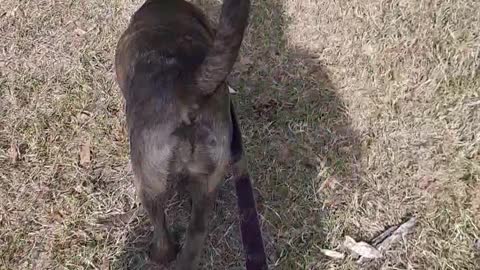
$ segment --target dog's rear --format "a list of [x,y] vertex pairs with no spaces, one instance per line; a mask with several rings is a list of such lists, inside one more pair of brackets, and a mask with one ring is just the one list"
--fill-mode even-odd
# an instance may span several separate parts
[[118,82],[126,102],[126,112],[129,131],[132,164],[138,193],[154,226],[154,237],[151,248],[151,258],[160,263],[167,263],[176,257],[177,247],[166,226],[164,211],[167,189],[170,183],[186,180],[192,199],[191,220],[184,245],[178,261],[178,269],[195,269],[198,264],[199,257],[206,235],[208,216],[213,207],[217,185],[223,180],[233,154],[238,156],[241,142],[234,115],[225,81],[237,57],[247,23],[250,4],[249,0],[224,0],[219,26],[215,33],[200,10],[183,0],[149,0],[135,14],[118,44],[115,65]]

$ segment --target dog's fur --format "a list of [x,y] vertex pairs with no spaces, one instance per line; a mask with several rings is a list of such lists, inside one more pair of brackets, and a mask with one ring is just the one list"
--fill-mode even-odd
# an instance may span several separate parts
[[207,221],[214,205],[216,189],[226,175],[227,165],[234,163],[236,176],[247,175],[242,156],[241,135],[225,81],[236,60],[248,20],[250,0],[224,0],[218,29],[214,30],[207,19],[199,9],[184,0],[148,0],[132,17],[129,27],[122,36],[117,46],[115,65],[117,80],[126,102],[126,112],[130,143],[131,157],[137,191],[155,229],[150,252],[151,259],[159,263],[164,264],[176,258],[178,249],[166,226],[164,210],[168,186],[186,185],[192,200],[191,220],[187,231],[186,240],[177,262],[178,269],[196,269],[207,231]]

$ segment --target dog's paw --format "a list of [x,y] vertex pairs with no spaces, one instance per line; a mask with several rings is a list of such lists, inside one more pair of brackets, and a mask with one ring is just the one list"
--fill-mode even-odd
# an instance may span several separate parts
[[181,253],[178,256],[176,264],[175,270],[195,270],[199,268],[199,259],[200,259],[198,255],[197,256],[193,255],[185,250],[184,248]]
[[196,270],[197,268],[194,264],[190,262],[182,261],[180,260],[177,264],[175,270]]
[[170,244],[168,247],[162,246],[157,245],[152,243],[149,250],[149,258],[154,262],[160,265],[166,265],[175,260],[179,250],[178,246],[174,244]]

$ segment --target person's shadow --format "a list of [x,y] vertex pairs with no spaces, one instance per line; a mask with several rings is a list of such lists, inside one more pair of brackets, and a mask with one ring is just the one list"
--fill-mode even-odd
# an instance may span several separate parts
[[[314,54],[288,45],[284,32],[288,24],[281,2],[276,0],[253,1],[250,24],[242,46],[241,56],[230,78],[231,85],[239,92],[233,98],[243,134],[244,142],[255,187],[270,268],[283,269],[295,269],[312,268],[304,258],[319,255],[318,247],[324,246],[324,219],[335,200],[325,200],[325,194],[334,194],[335,190],[356,179],[356,161],[359,157],[358,137],[350,126],[350,121],[342,101],[336,94],[334,84],[330,79],[324,66]],[[234,186],[228,180],[222,187],[215,212],[211,219],[209,234],[202,259],[202,269],[244,269],[244,259],[239,229]],[[130,230],[122,252],[113,265],[113,269],[155,269],[154,265],[148,262],[146,253],[151,235],[150,224],[144,214],[137,214],[129,221]],[[170,223],[175,221],[175,231],[183,233],[187,224],[188,214],[187,204],[176,196],[171,201],[172,208],[167,211]],[[218,15],[221,3],[214,0],[195,0],[197,4],[212,18]]]

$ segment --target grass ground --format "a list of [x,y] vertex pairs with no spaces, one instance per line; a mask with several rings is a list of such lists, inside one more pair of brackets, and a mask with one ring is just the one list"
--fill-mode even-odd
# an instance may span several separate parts
[[[271,265],[275,269],[358,269],[351,256],[336,262],[320,254],[320,248],[340,250],[345,234],[365,242],[409,216],[418,216],[417,230],[387,252],[385,259],[368,266],[373,269],[480,269],[480,255],[474,251],[474,241],[480,238],[480,3],[473,0],[373,0],[369,1],[285,0],[256,0],[254,4],[251,24],[242,49],[242,56],[231,77],[232,83],[240,92],[234,96],[256,185]],[[0,8],[0,269],[149,269],[144,250],[149,236],[149,225],[142,210],[136,204],[129,165],[122,101],[113,76],[112,61],[116,41],[141,0],[78,1],[68,0],[4,1]],[[207,269],[241,269],[242,259],[231,183],[227,182],[220,195],[202,265]],[[184,212],[175,210],[183,201],[173,198],[169,212],[185,224]],[[215,16],[219,4],[215,1],[197,0],[206,11]],[[184,225],[176,227],[177,232],[184,230]]]

